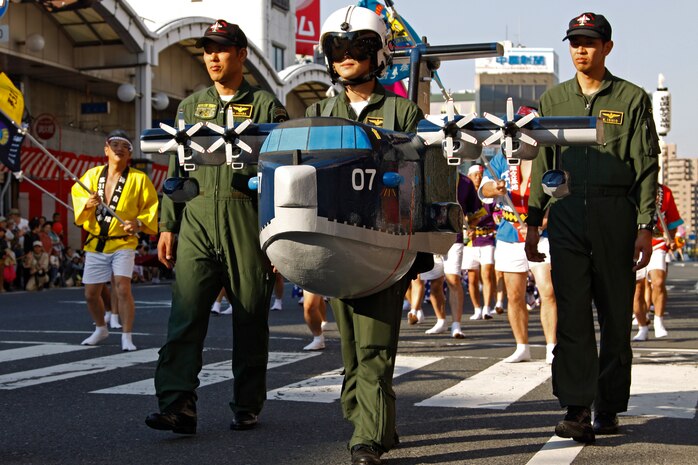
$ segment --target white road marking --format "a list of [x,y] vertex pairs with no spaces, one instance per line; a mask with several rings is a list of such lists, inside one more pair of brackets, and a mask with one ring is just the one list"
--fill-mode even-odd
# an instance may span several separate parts
[[[315,402],[320,403],[332,403],[340,398],[341,388],[343,381],[342,368],[326,372],[308,379],[276,389],[267,392],[267,399],[290,401]],[[396,364],[394,372],[394,378],[436,362],[444,357],[434,357],[404,356],[398,355],[396,358]]]
[[157,360],[157,349],[145,349],[132,352],[125,352],[120,354],[56,365],[38,369],[0,375],[0,390],[9,390],[78,377],[132,366]]
[[95,347],[68,344],[54,343],[43,343],[38,345],[34,345],[27,347],[13,349],[9,349],[0,351],[0,363],[50,355],[90,349]]
[[416,404],[416,406],[427,407],[477,408],[503,410],[551,377],[551,367],[542,361],[526,362],[512,364],[501,361],[430,398]]
[[[199,375],[200,387],[227,381],[234,378],[231,368],[231,360],[224,361],[205,365]],[[116,394],[139,395],[155,395],[154,382],[154,378],[148,379],[103,389],[90,392],[97,394]],[[267,369],[271,369],[288,364],[304,360],[321,354],[314,352],[294,353],[284,352],[270,352]]]
[[696,406],[698,402],[698,365],[688,365],[644,364],[633,364],[632,372],[631,395],[627,412],[620,415],[647,416],[656,416],[674,418],[694,419],[696,415]]
[[571,464],[584,447],[584,444],[579,443],[571,439],[567,439],[553,436],[548,441],[539,452],[538,452],[528,461],[526,465],[562,465]]

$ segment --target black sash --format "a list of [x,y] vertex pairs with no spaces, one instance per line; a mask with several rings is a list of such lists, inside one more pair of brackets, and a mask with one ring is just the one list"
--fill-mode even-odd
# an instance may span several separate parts
[[[109,212],[101,203],[96,209],[95,214],[100,227],[100,232],[99,236],[95,236],[98,240],[96,248],[96,252],[103,252],[107,240],[111,239],[108,235],[110,225],[113,218]],[[116,211],[118,203],[121,198],[129,171],[129,167],[126,167],[119,179],[115,188],[111,199],[108,205],[112,211]],[[108,203],[105,197],[106,180],[108,172],[108,165],[105,165],[101,173],[98,182],[97,193],[104,203]],[[119,239],[127,236],[118,236]],[[118,237],[112,237],[115,239]]]

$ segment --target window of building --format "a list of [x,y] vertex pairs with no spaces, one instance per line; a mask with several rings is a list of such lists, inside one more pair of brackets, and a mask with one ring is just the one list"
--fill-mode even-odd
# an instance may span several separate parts
[[274,67],[276,71],[281,71],[285,66],[285,48],[275,44],[273,44],[273,59]]
[[285,11],[289,11],[290,7],[290,1],[288,0],[272,0],[271,2],[272,6],[282,10]]

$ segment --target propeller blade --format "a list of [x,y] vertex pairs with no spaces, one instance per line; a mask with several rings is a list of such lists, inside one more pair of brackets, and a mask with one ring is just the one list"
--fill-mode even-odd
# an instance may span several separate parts
[[521,118],[515,123],[518,128],[522,128],[523,127],[529,123],[539,115],[533,112],[526,115]]
[[185,153],[184,146],[180,144],[178,144],[177,149],[179,166],[184,165],[185,161]]
[[512,158],[513,154],[513,141],[512,137],[508,136],[505,139],[505,145],[506,157],[508,158]]
[[486,112],[484,112],[483,115],[484,118],[500,127],[504,127],[505,123],[505,121],[494,115]]
[[189,128],[186,132],[187,135],[191,137],[202,127],[204,123],[200,122],[198,122]]
[[459,131],[458,135],[461,140],[468,143],[473,144],[478,144],[478,139],[473,136],[465,132],[461,131]]
[[447,117],[447,121],[449,122],[453,121],[454,117],[454,103],[452,98],[449,98],[446,103]]
[[212,153],[216,150],[223,144],[225,143],[225,140],[221,137],[216,140],[206,151],[206,153]]
[[186,125],[184,118],[184,115],[182,111],[181,110],[178,114],[178,119],[177,121],[178,129],[181,131],[185,129]]
[[530,136],[522,132],[517,136],[520,141],[532,146],[537,146],[538,144],[536,140]]
[[231,164],[233,159],[232,146],[231,144],[226,144],[225,148],[226,156],[226,162],[228,165]]
[[241,140],[240,139],[236,139],[235,144],[238,147],[242,150],[248,153],[252,154],[252,148],[247,144]]
[[248,119],[238,125],[234,130],[236,134],[241,135],[248,126],[252,123],[252,119]]
[[161,153],[167,152],[173,148],[178,145],[176,141],[177,140],[172,139],[160,148],[159,151]]
[[163,123],[160,123],[159,125],[161,129],[162,129],[169,134],[174,136],[177,134],[177,130],[174,128]]
[[457,120],[456,124],[459,128],[463,128],[465,126],[478,116],[477,115],[476,113],[471,113],[466,115],[458,121]]
[[232,106],[229,106],[226,113],[226,127],[229,129],[234,127],[234,118],[233,113]]
[[221,135],[225,133],[226,129],[214,123],[208,122],[206,122],[205,125],[215,132]]
[[484,141],[482,143],[483,146],[493,145],[496,142],[501,140],[503,134],[501,130],[498,130]]
[[202,146],[195,142],[191,141],[190,140],[188,146],[192,148],[194,150],[200,153],[206,153],[206,151]]
[[424,141],[428,145],[432,145],[436,143],[442,141],[445,136],[444,130],[439,130],[441,131],[419,134],[419,135]]
[[515,117],[514,110],[513,102],[513,98],[509,97],[507,100],[506,107],[506,111],[507,121],[513,121]]
[[448,137],[445,139],[446,145],[445,149],[447,158],[452,158],[453,156],[453,139],[452,137]]

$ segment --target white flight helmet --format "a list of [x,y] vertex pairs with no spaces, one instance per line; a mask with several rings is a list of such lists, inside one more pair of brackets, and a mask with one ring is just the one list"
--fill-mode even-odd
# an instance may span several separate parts
[[[370,9],[356,6],[348,6],[332,13],[321,26],[320,47],[324,54],[327,68],[334,83],[338,81],[348,84],[356,84],[367,82],[375,77],[379,78],[383,76],[390,65],[392,58],[389,46],[391,39],[391,32],[384,22],[383,18]],[[341,80],[333,67],[333,61],[340,61],[346,54],[357,60],[371,59],[371,70],[368,75],[352,81]]]

